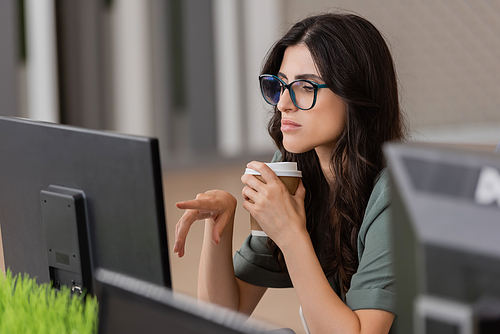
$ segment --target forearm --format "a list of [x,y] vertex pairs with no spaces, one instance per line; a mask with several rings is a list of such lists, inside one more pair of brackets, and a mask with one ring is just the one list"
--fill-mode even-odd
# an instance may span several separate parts
[[296,238],[290,247],[282,246],[282,250],[284,254],[287,267],[306,320],[311,333],[340,333],[344,334],[351,333],[361,333],[361,325],[358,316],[347,306],[342,301],[331,287],[323,271],[314,251],[313,246],[308,236]]
[[205,222],[205,229],[199,269],[198,282],[198,298],[227,307],[234,310],[238,310],[239,300],[239,288],[234,274],[234,270],[232,260],[232,245],[234,218],[232,217],[231,221],[226,227],[217,246],[212,240],[213,222],[208,219]]

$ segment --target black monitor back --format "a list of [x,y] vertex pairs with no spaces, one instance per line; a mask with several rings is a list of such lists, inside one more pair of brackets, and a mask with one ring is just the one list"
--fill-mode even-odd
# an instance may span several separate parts
[[89,130],[66,126],[0,116],[0,220],[6,268],[10,268],[15,273],[26,272],[38,278],[38,282],[49,282],[49,274],[46,244],[42,220],[41,191],[53,186],[75,189],[84,193],[93,267],[106,268],[164,286],[171,287],[167,247],[167,242],[160,161],[157,139],[123,135],[109,132]]
[[247,316],[219,306],[203,302],[179,293],[174,293],[169,289],[121,274],[99,268],[96,275],[97,287],[97,295],[100,301],[99,334],[112,334],[116,333],[125,334],[145,333],[152,334],[174,333],[193,334],[246,334],[250,333],[259,334],[293,334],[292,329],[274,329],[268,324],[252,319],[247,320]]
[[392,188],[392,217],[398,301],[397,333],[448,333],[482,333],[475,331],[481,316],[478,312],[493,305],[493,313],[500,314],[497,301],[500,297],[500,155],[472,152],[440,147],[434,147],[427,144],[393,144],[385,145],[384,151],[388,161]]

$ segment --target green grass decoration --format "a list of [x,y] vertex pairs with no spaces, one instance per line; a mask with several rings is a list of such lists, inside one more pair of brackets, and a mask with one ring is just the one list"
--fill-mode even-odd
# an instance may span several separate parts
[[47,283],[37,284],[35,279],[29,278],[27,274],[23,275],[19,274],[13,277],[12,273],[9,268],[6,274],[0,273],[0,333],[47,334],[65,333],[72,334],[97,334],[98,310],[98,304],[95,297],[72,296],[69,287],[63,287],[57,292]]

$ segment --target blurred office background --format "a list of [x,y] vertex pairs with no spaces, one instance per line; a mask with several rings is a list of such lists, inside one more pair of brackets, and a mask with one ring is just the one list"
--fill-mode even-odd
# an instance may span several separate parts
[[257,75],[267,50],[294,22],[312,13],[340,8],[356,12],[368,18],[384,33],[392,49],[401,85],[401,99],[415,137],[431,140],[452,141],[496,142],[500,126],[500,114],[497,110],[500,100],[500,3],[490,0],[401,1],[391,0],[372,1],[324,0],[309,1],[283,0],[100,0],[75,1],[54,0],[2,0],[0,6],[0,85],[1,115],[16,115],[92,128],[160,137],[165,167],[196,164],[207,159],[220,160],[269,154],[274,149],[265,129],[269,109],[259,97]]
[[[90,128],[159,137],[164,172],[165,192],[169,237],[172,246],[174,224],[182,213],[173,206],[176,201],[188,199],[210,188],[225,188],[238,197],[242,187],[239,178],[245,162],[252,159],[269,159],[275,149],[265,130],[270,108],[261,100],[257,79],[262,61],[269,47],[295,22],[313,13],[342,9],[358,13],[370,20],[383,32],[392,50],[399,77],[401,100],[415,140],[494,146],[500,138],[500,3],[493,0],[337,0],[79,0],[0,0],[0,114],[18,116]],[[289,291],[272,291],[256,312],[256,316],[292,327],[301,334],[296,297]],[[195,295],[197,267],[202,229],[200,223],[189,237],[187,258],[178,261],[171,253],[174,289]],[[246,222],[236,232],[234,245],[239,245],[248,232],[246,213],[240,205],[237,219]]]

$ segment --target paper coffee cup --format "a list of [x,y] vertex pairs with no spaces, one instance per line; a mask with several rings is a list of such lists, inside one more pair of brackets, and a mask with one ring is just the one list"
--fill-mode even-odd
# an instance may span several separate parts
[[[297,162],[278,162],[276,163],[265,163],[271,170],[273,170],[278,177],[284,184],[287,188],[291,195],[295,195],[299,182],[299,181],[302,176],[302,172],[297,169]],[[262,230],[258,223],[252,215],[250,215],[250,219],[251,225],[252,235],[257,236],[268,236]],[[252,169],[247,168],[244,174],[249,174],[253,175],[262,182],[265,182],[259,172]]]

